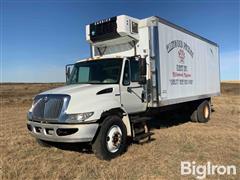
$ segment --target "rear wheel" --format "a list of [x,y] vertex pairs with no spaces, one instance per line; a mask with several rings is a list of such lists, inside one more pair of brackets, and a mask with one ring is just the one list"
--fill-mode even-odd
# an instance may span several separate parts
[[198,122],[197,110],[194,110],[192,113],[190,118],[192,122]]
[[126,141],[127,133],[126,128],[120,117],[113,115],[115,116],[110,116],[104,119],[103,123],[101,124],[101,128],[98,135],[96,139],[93,143],[92,148],[97,157],[101,159],[108,160],[109,160],[118,156],[125,152],[126,148]]
[[209,121],[210,119],[211,110],[209,101],[206,100],[204,101],[198,106],[197,111],[198,122],[203,123],[205,123]]
[[207,100],[203,100],[205,101],[202,101],[199,105],[194,108],[193,109],[191,116],[191,118],[190,116],[192,122],[206,123],[207,122],[210,120],[211,110],[210,106],[210,102]]

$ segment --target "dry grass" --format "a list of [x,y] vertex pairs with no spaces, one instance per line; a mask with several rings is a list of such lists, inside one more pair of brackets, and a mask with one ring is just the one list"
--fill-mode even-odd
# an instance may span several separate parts
[[[223,83],[222,89],[223,93],[220,97],[213,98],[215,112],[212,113],[212,118],[210,122],[206,124],[199,124],[177,119],[175,115],[170,116],[169,123],[163,122],[167,120],[159,118],[155,120],[155,125],[153,131],[155,140],[150,143],[142,145],[133,144],[129,146],[128,151],[123,155],[109,162],[100,160],[95,157],[93,153],[83,150],[81,143],[74,146],[60,146],[49,148],[45,148],[38,145],[33,137],[28,134],[26,127],[26,113],[30,106],[33,95],[50,88],[58,86],[60,84],[9,84],[1,86],[1,129],[0,133],[1,147],[1,167],[0,171],[2,179],[193,179],[193,176],[180,176],[180,161],[195,161],[199,164],[204,164],[209,160],[214,164],[237,165],[239,169],[240,160],[239,123],[240,108],[239,83]],[[240,179],[239,172],[237,176],[209,176],[208,179]]]

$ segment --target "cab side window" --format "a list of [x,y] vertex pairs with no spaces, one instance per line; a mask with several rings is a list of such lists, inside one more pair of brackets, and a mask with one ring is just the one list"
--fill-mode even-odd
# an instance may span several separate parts
[[131,81],[134,82],[139,82],[139,61],[133,60],[130,61],[131,73]]
[[126,60],[125,63],[124,71],[123,78],[123,85],[128,86],[126,85],[130,85],[130,73],[129,64],[129,60]]

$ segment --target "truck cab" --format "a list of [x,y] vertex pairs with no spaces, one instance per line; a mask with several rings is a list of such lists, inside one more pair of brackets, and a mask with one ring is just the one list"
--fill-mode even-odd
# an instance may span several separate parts
[[[136,45],[138,41],[138,20],[125,16],[119,16],[91,24],[86,26],[87,36],[87,40],[90,44],[92,57],[78,61],[74,64],[66,65],[66,85],[58,88],[46,91],[36,96],[32,106],[28,113],[28,121],[27,126],[32,135],[42,142],[46,142],[50,141],[57,142],[90,142],[93,146],[93,150],[99,158],[106,159],[110,159],[124,152],[126,147],[127,136],[133,137],[132,125],[129,118],[129,114],[135,114],[145,112],[147,108],[146,89],[146,59],[136,54]],[[146,129],[144,123],[141,128],[139,124],[140,131],[147,137],[150,133],[146,135]]]

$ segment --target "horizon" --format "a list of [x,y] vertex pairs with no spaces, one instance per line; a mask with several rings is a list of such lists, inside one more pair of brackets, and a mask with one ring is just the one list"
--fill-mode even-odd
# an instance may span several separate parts
[[[1,0],[1,83],[61,83],[65,82],[65,74],[64,69],[66,64],[70,64],[75,62],[79,59],[90,57],[89,46],[85,39],[85,25],[103,19],[121,14],[125,14],[140,19],[152,16],[159,16],[171,22],[218,44],[220,51],[220,73],[221,81],[228,80],[239,80],[239,56],[240,52],[239,43],[239,1],[222,1],[218,3],[214,1],[205,1],[201,2],[189,1],[173,1],[169,2],[163,1],[157,2],[153,1],[149,2],[125,2],[117,1],[113,2],[79,1],[14,1],[10,0],[7,2]],[[131,11],[136,8],[139,11]]]
[[[61,82],[1,82],[1,84],[64,84],[67,82],[63,81]],[[220,80],[220,83],[239,83],[240,85],[240,80]]]

